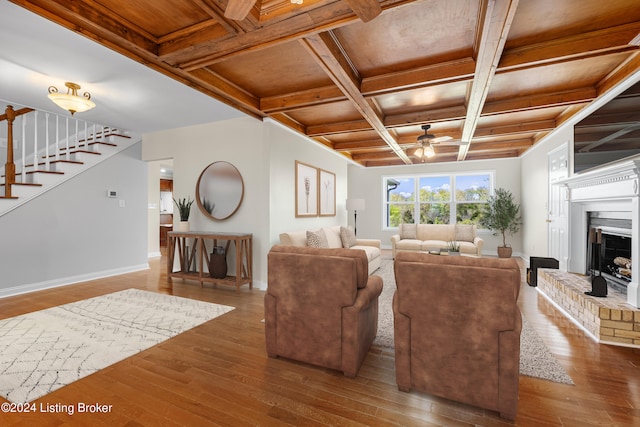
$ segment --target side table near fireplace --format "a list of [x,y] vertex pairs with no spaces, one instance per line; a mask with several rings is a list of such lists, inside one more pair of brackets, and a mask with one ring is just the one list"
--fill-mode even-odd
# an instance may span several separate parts
[[[237,293],[242,285],[247,284],[252,290],[252,233],[233,233],[196,231],[182,232],[172,231],[167,234],[168,241],[167,248],[167,277],[169,282],[174,278],[190,279],[199,281],[201,286],[205,283],[210,283],[231,286],[235,286]],[[208,270],[211,259],[211,253],[220,241],[226,241],[225,253],[228,254],[232,241],[235,248],[235,275],[228,275],[223,278],[210,277]],[[178,264],[179,269],[174,272],[174,264]]]

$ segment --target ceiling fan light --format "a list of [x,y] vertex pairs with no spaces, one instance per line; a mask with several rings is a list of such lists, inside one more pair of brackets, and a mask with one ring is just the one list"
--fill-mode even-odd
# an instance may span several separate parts
[[62,108],[69,111],[72,115],[77,112],[82,112],[90,110],[96,106],[94,102],[90,100],[91,96],[87,91],[81,96],[78,95],[77,91],[81,86],[71,82],[66,82],[65,85],[68,89],[66,94],[58,93],[58,89],[54,86],[50,86],[48,90],[49,92],[48,98],[57,105]]
[[435,156],[435,152],[431,144],[430,143],[426,143],[424,147],[424,156],[428,158]]
[[419,158],[423,158],[422,157],[424,153],[424,149],[421,147],[420,147],[415,150],[414,155]]

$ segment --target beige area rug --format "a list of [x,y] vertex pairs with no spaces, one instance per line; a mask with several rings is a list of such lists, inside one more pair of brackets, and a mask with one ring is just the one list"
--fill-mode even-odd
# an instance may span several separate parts
[[[535,331],[523,316],[523,325],[521,335],[520,374],[566,384],[575,384],[570,377],[555,358]],[[383,259],[380,269],[374,273],[383,278],[383,291],[379,299],[379,309],[378,332],[373,344],[384,347],[393,348],[394,344],[393,338],[394,334],[393,325],[392,299],[396,289],[393,267],[393,259]]]
[[13,403],[27,403],[175,336],[185,331],[231,311],[232,307],[134,289],[117,292],[7,319],[0,320],[0,395]]

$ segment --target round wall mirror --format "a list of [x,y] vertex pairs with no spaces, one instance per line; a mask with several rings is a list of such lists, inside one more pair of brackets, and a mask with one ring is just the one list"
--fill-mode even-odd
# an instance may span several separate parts
[[223,220],[228,218],[236,212],[243,200],[244,184],[241,175],[235,166],[225,161],[219,161],[211,164],[204,169],[199,178],[196,187],[196,199],[199,207],[204,214],[215,220]]

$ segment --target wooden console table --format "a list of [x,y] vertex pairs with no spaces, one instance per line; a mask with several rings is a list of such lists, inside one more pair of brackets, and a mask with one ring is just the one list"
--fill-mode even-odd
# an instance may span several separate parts
[[[252,289],[252,233],[234,233],[194,231],[184,232],[173,231],[167,233],[168,238],[167,247],[167,275],[169,282],[174,278],[190,279],[199,281],[202,288],[204,282],[231,286],[235,286],[237,293],[242,285],[249,284],[249,288]],[[213,242],[209,247],[218,246],[218,240],[226,241],[225,254],[229,253],[231,242],[235,245],[235,276],[228,275],[224,278],[216,278],[210,277],[208,271],[205,271],[205,266],[209,267],[210,259],[210,251],[207,247],[207,241]],[[179,270],[174,271],[174,266],[176,251],[178,255]]]

